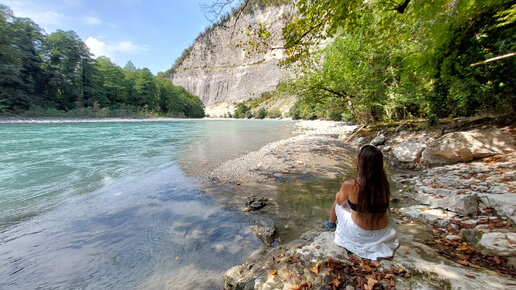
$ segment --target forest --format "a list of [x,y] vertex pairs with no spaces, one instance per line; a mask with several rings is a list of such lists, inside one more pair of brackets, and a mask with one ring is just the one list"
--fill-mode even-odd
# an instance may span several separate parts
[[85,44],[75,32],[58,30],[48,35],[31,19],[15,17],[7,6],[0,4],[0,116],[61,117],[152,117],[156,116],[177,117],[204,117],[203,103],[200,99],[186,91],[183,87],[175,86],[160,72],[156,77],[146,68],[138,69],[129,61],[125,67],[121,68],[106,57],[93,58]]
[[[282,1],[247,0],[233,2],[241,5],[229,12],[236,18],[240,12],[253,7],[258,10],[265,5],[290,5],[294,12],[277,18],[285,23],[281,32],[284,43],[284,47],[273,47],[270,42],[272,32],[269,25],[262,23],[248,28],[248,41],[237,45],[253,53],[265,53],[280,49],[287,56],[281,64],[294,70],[293,77],[281,83],[271,95],[295,95],[298,100],[288,114],[295,119],[315,119],[350,120],[360,123],[391,121],[415,118],[437,119],[447,117],[472,116],[486,114],[513,114],[516,108],[515,86],[516,82],[516,1],[442,0],[431,1],[417,0],[330,1],[286,0]],[[214,7],[224,4],[229,1],[215,1]],[[230,19],[227,14],[220,19]]]

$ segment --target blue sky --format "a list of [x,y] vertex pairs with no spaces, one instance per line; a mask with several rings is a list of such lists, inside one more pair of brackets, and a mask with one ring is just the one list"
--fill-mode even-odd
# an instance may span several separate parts
[[209,3],[209,0],[164,0],[160,1],[128,0],[12,0],[0,0],[2,4],[9,6],[17,17],[29,17],[49,34],[59,29],[75,31],[88,46],[95,56],[106,55],[119,65],[123,66],[130,60],[139,68],[147,67],[155,74],[160,71],[165,71],[170,68],[181,52],[193,42],[196,36],[210,24],[199,4]]

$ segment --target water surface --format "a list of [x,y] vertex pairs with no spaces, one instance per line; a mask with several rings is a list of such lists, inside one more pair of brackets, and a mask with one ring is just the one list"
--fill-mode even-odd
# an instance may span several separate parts
[[212,197],[200,190],[198,182],[193,176],[222,162],[258,148],[270,142],[293,136],[292,122],[276,121],[221,121],[194,120],[173,122],[117,123],[17,124],[0,125],[0,240],[0,289],[60,288],[221,288],[223,270],[243,261],[253,251],[261,247],[261,243],[248,229],[248,220],[239,213],[220,208]]

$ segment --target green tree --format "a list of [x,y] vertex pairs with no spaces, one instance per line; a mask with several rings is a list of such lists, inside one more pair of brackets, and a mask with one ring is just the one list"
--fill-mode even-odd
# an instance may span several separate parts
[[92,60],[89,52],[85,44],[83,43],[75,32],[58,30],[47,37],[47,45],[49,50],[48,61],[44,67],[48,77],[47,93],[50,100],[56,104],[59,109],[68,110],[73,108],[85,101],[89,99],[88,93],[84,94],[85,90],[84,85],[89,86],[88,80],[93,76],[88,71],[84,70],[85,66],[91,64]]
[[100,57],[96,59],[96,68],[100,75],[100,84],[107,99],[109,105],[113,107],[117,107],[121,104],[127,103],[128,101],[129,90],[127,81],[125,77],[124,72],[120,67],[113,63],[112,63],[110,59],[106,57]]

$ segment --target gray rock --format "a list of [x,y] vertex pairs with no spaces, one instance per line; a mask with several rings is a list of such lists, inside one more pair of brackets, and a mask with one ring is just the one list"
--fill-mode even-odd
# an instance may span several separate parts
[[511,219],[516,224],[516,194],[479,194],[480,199],[486,206],[494,208],[498,214],[504,215]]
[[415,198],[422,203],[427,205],[432,208],[440,208],[449,210],[458,213],[465,215],[468,215],[476,213],[478,206],[478,198],[476,194],[452,195],[447,196],[438,198],[432,195],[423,193],[416,196]]
[[379,134],[378,136],[373,139],[370,143],[371,144],[375,146],[381,145],[385,143],[386,139],[386,138],[383,134]]
[[265,221],[265,220],[257,224],[249,226],[249,228],[259,239],[263,241],[265,245],[269,246],[273,243],[275,239],[276,229],[274,222],[270,221]]
[[514,241],[516,238],[516,233],[501,233],[494,232],[490,233],[483,233],[482,237],[478,243],[478,245],[482,247],[485,252],[506,255],[511,255],[516,253],[516,245],[510,240]]
[[480,241],[483,235],[483,231],[479,230],[462,229],[460,233],[463,238],[467,241],[474,245],[477,245],[479,241]]
[[402,162],[413,162],[417,160],[421,155],[421,154],[426,147],[426,145],[417,143],[409,142],[404,142],[395,146],[392,152],[396,159],[397,159]]
[[441,226],[445,226],[449,224],[449,220],[458,214],[445,210],[441,209],[429,209],[428,207],[420,205],[415,205],[407,208],[400,209],[400,213],[403,215],[418,219],[428,224],[435,224]]
[[251,14],[243,13],[239,21],[236,21],[234,29],[226,29],[222,27],[218,27],[198,38],[189,49],[189,54],[182,63],[170,77],[174,85],[181,85],[189,92],[198,96],[206,106],[224,101],[241,102],[250,98],[257,97],[263,92],[274,90],[281,77],[290,73],[290,71],[278,65],[279,61],[286,56],[282,53],[277,52],[247,54],[245,48],[236,48],[234,44],[247,40],[247,35],[243,32],[249,24],[256,25],[261,21],[266,25],[271,25],[270,30],[274,36],[271,40],[273,45],[282,45],[280,34],[283,25],[283,21],[274,21],[276,15],[281,14],[283,7],[275,6],[258,10]]
[[358,138],[357,138],[353,144],[359,146],[357,145],[361,145],[365,143],[366,138],[364,137],[360,137]]
[[336,245],[334,241],[334,232],[323,232],[318,236],[314,238],[313,242],[309,245],[297,249],[297,253],[298,253],[309,259],[316,258],[332,257],[337,260],[346,261],[348,258],[347,251],[344,249]]
[[507,191],[505,187],[506,186],[492,186],[489,191],[491,192],[489,193],[498,194],[503,194],[507,193]]
[[249,196],[246,200],[247,211],[256,210],[258,210],[266,206],[268,201],[267,198],[252,196],[250,198]]
[[481,158],[497,154],[502,154],[514,150],[514,143],[511,137],[497,129],[489,130],[474,130],[470,131],[449,133],[429,144],[422,154],[422,160],[429,165],[453,163],[470,161],[477,158]]

